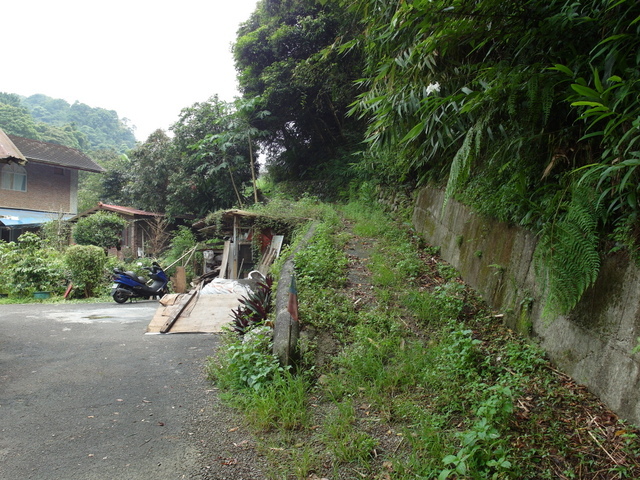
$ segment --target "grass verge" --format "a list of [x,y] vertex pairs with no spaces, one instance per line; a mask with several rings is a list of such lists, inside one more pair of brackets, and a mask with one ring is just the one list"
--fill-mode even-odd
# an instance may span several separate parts
[[270,460],[269,478],[480,479],[593,479],[640,478],[638,430],[621,422],[583,388],[553,368],[538,348],[513,334],[500,323],[448,265],[437,258],[436,249],[424,245],[404,226],[399,226],[381,211],[351,203],[340,210],[344,223],[331,221],[318,228],[310,247],[296,256],[296,271],[299,278],[299,309],[303,327],[300,345],[302,364],[297,374],[280,369],[270,356],[268,343],[252,344],[230,334],[227,345],[209,363],[210,374],[231,404],[240,409],[261,438],[261,447]]

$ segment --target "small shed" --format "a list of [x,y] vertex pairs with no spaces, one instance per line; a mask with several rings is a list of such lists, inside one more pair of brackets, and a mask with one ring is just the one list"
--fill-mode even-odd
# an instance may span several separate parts
[[205,270],[217,270],[219,278],[233,279],[244,278],[253,270],[257,270],[266,275],[269,266],[279,253],[284,239],[284,235],[276,235],[276,233],[272,227],[259,224],[259,220],[267,217],[258,213],[236,209],[231,209],[219,213],[219,221],[212,225],[204,226],[204,222],[199,222],[194,225],[203,236],[219,238],[224,241],[224,250],[214,251],[213,264],[205,265]]
[[[252,288],[261,277],[253,271],[258,271],[264,276],[268,275],[269,268],[280,253],[284,239],[290,229],[279,220],[255,212],[233,209],[220,212],[209,218],[210,226],[203,220],[195,223],[194,226],[202,236],[219,240],[220,248],[210,248],[203,252],[205,259],[204,275],[194,280],[195,287],[187,293],[168,295],[161,299],[161,304],[147,329],[147,333],[182,333],[192,332],[210,333],[219,332],[232,321],[231,310],[239,306],[241,297],[247,294],[245,287]],[[282,232],[286,235],[275,235]]]
[[100,211],[115,213],[129,222],[123,231],[121,244],[120,248],[110,252],[122,258],[137,258],[160,253],[166,245],[170,232],[179,224],[184,223],[186,216],[170,224],[163,213],[149,212],[134,208],[107,204],[100,202],[96,206],[81,213],[70,219],[73,223],[80,218],[95,214]]

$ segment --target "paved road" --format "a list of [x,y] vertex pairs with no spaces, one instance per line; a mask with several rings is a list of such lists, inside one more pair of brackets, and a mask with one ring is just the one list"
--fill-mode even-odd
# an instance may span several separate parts
[[197,444],[190,435],[196,413],[202,406],[207,387],[202,371],[206,358],[216,346],[216,335],[144,335],[145,330],[158,305],[154,300],[130,304],[76,304],[0,305],[0,479],[81,480],[143,479],[168,480],[197,477]]

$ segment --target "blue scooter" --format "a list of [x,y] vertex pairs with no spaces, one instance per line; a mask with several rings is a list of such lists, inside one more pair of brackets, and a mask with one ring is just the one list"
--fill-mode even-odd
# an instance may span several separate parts
[[114,268],[114,282],[110,293],[115,301],[120,304],[125,303],[128,299],[139,298],[149,299],[161,297],[169,291],[167,286],[169,281],[168,277],[158,263],[153,262],[151,267],[142,267],[149,272],[150,280],[148,281],[143,277],[139,277],[133,272],[129,271],[125,272],[118,268]]

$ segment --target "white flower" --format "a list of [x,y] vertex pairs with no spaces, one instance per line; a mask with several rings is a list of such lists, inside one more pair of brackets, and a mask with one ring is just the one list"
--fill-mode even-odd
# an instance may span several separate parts
[[426,94],[428,97],[431,93],[435,92],[438,93],[440,90],[440,85],[437,81],[436,83],[429,84],[426,89]]

